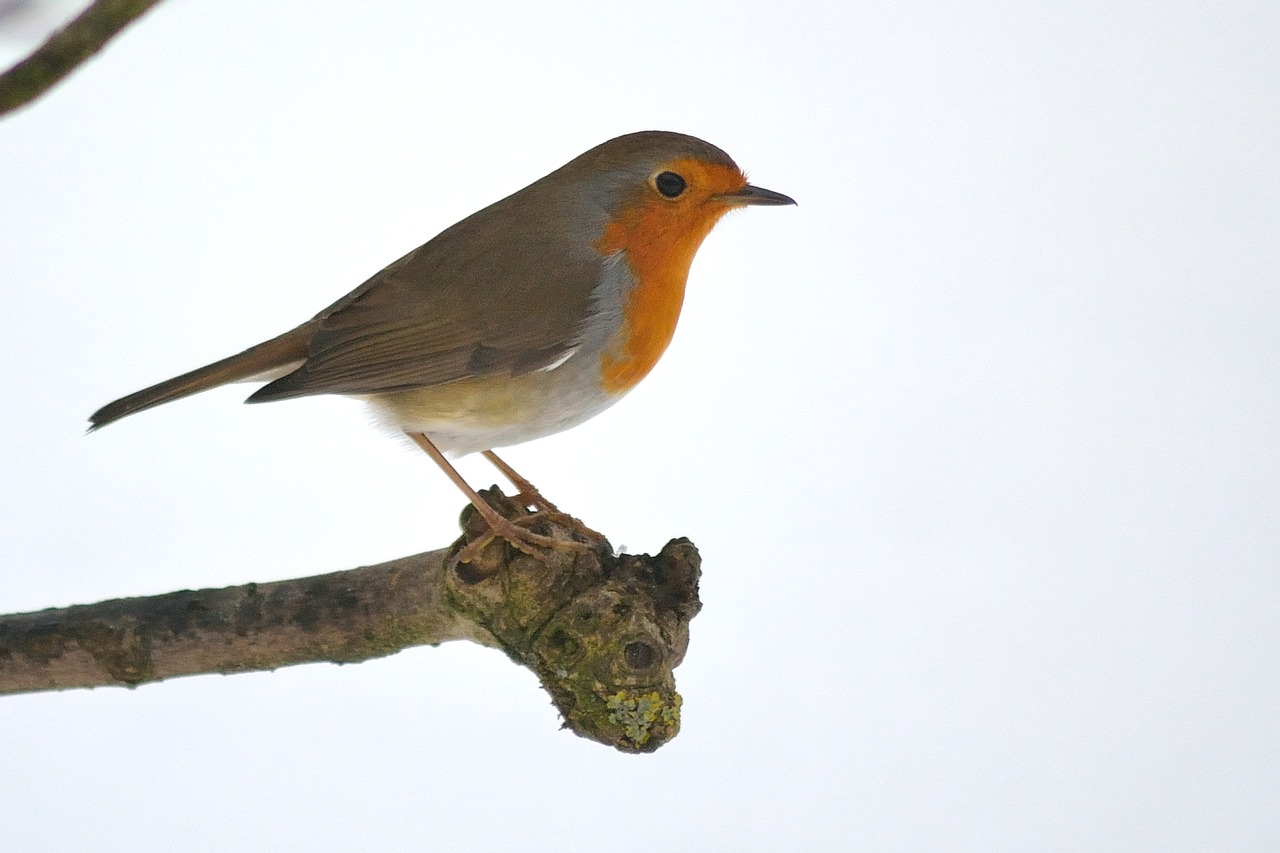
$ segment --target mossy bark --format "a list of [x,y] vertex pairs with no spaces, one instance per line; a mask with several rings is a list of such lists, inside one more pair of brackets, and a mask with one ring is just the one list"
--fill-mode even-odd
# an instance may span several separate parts
[[0,76],[0,116],[27,104],[49,89],[97,52],[113,37],[156,4],[159,0],[97,0],[63,28],[53,34],[41,47]]
[[0,617],[0,694],[114,685],[132,687],[182,675],[253,671],[311,662],[353,663],[392,654],[405,648],[463,639],[502,649],[513,661],[536,672],[572,731],[629,752],[653,751],[678,733],[681,701],[672,674],[688,647],[688,622],[698,611],[699,553],[689,540],[673,540],[656,555],[615,555],[607,540],[570,519],[550,515],[538,517],[492,488],[483,495],[498,511],[572,547],[528,555],[497,539],[468,550],[478,551],[468,563],[458,560],[465,546],[488,538],[487,529],[471,507],[463,512],[464,535],[449,548],[346,571],[300,579],[126,599]]

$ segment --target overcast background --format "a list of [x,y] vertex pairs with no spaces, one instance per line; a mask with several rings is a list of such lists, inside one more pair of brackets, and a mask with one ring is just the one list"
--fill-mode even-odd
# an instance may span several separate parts
[[[1277,850],[1280,840],[1280,13],[1277,3],[602,2],[374,4],[165,2],[47,97],[0,122],[0,430],[0,612],[299,576],[371,563],[447,544],[464,501],[428,460],[376,431],[358,403],[324,398],[245,408],[243,385],[157,409],[85,438],[85,417],[102,403],[290,328],[444,227],[616,134],[653,127],[693,133],[726,148],[760,185],[794,195],[800,207],[749,210],[724,220],[695,261],[681,327],[664,361],[628,399],[581,428],[504,454],[551,498],[635,552],[687,534],[704,553],[703,603],[677,683],[685,698],[682,734],[655,755],[630,757],[564,732],[535,679],[493,650],[457,643],[369,663],[0,699],[0,848],[7,850]],[[9,15],[0,42],[8,65],[75,8],[68,3]],[[481,460],[464,459],[464,472],[483,485],[496,479]]]

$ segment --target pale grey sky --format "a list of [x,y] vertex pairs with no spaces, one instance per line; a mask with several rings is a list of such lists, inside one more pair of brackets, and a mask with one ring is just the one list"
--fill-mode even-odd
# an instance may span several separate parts
[[[1273,850],[1280,846],[1280,13],[1275,3],[595,3],[480,8],[469,3],[166,2],[46,99],[0,122],[0,334],[4,342],[0,612],[295,576],[379,561],[445,544],[463,500],[429,462],[371,428],[358,403],[323,398],[245,408],[246,386],[212,392],[83,436],[86,415],[116,396],[245,347],[304,319],[440,229],[615,134],[652,127],[697,134],[728,150],[761,185],[794,195],[800,207],[737,213],[719,226],[695,261],[683,323],[665,360],[628,399],[578,430],[512,450],[508,457],[553,499],[631,550],[651,550],[687,534],[704,553],[703,603],[678,682],[685,699],[683,733],[657,754],[632,758],[564,733],[534,679],[494,651],[454,644],[364,664],[0,700],[0,848],[7,850],[597,850]],[[0,38],[7,61],[40,36],[29,28]],[[486,484],[493,474],[469,458],[463,470]]]

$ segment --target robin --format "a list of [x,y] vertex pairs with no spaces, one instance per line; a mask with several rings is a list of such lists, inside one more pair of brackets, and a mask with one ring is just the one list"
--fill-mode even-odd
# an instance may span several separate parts
[[716,222],[728,211],[750,205],[794,205],[791,197],[751,185],[726,152],[698,138],[673,132],[647,131],[621,136],[596,146],[538,181],[466,218],[393,263],[304,324],[239,353],[109,403],[90,416],[91,431],[133,413],[230,382],[266,380],[246,402],[259,403],[317,394],[342,394],[362,399],[424,450],[467,496],[493,532],[517,546],[559,547],[559,542],[518,526],[497,513],[465,481],[445,457],[480,451],[514,484],[526,505],[548,512],[556,509],[492,451],[571,428],[613,405],[651,370],[673,337],[693,256]]

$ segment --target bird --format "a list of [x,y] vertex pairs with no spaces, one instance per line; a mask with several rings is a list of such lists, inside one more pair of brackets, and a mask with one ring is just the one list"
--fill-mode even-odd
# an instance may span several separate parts
[[448,459],[479,451],[513,483],[526,505],[551,513],[557,509],[493,451],[572,428],[616,403],[650,372],[670,343],[679,318],[691,263],[704,239],[723,215],[740,207],[794,205],[792,197],[751,184],[725,151],[696,137],[668,131],[643,131],[619,136],[595,146],[544,177],[460,221],[397,260],[301,325],[238,353],[113,401],[91,414],[89,432],[140,411],[232,382],[264,381],[245,402],[261,403],[319,394],[345,395],[367,401],[380,421],[402,431],[435,462],[475,506],[492,533],[520,548],[557,547],[557,541],[503,518],[461,476]]

